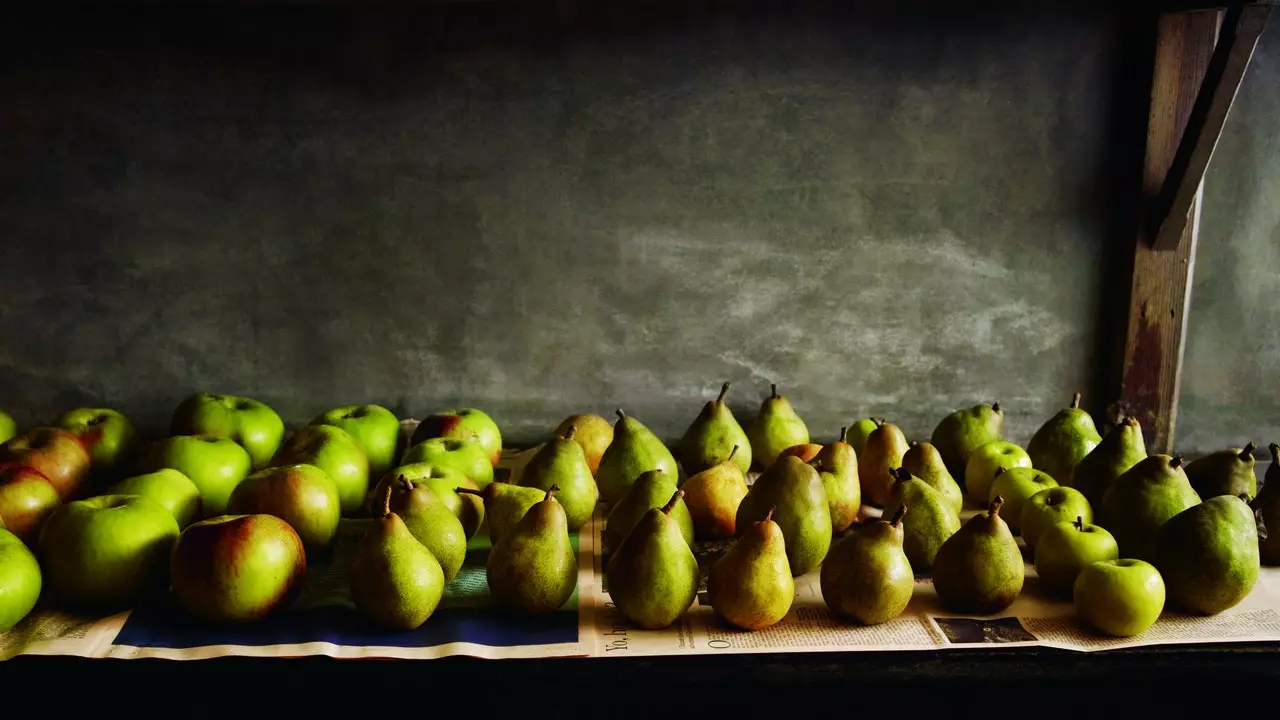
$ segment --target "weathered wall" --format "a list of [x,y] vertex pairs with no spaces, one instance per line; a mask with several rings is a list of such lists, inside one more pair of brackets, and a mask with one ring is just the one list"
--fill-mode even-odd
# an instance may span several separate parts
[[[1022,441],[1075,391],[1093,392],[1102,287],[1124,183],[1135,161],[1116,148],[1117,79],[1133,37],[1107,9],[988,5],[989,16],[907,2],[894,9],[762,17],[696,14],[638,29],[562,37],[481,11],[465,36],[420,16],[396,19],[397,45],[378,31],[348,34],[345,19],[240,22],[194,36],[203,20],[162,28],[152,19],[78,37],[61,26],[8,66],[0,108],[8,157],[0,203],[0,404],[29,424],[81,403],[119,407],[158,431],[179,399],[197,388],[254,395],[297,423],[334,404],[375,401],[409,416],[460,403],[488,409],[516,441],[540,440],[563,415],[622,407],[673,439],[724,379],[735,381],[734,405],[748,415],[776,381],[823,439],[855,417],[882,413],[918,436],[954,407],[998,399],[1008,408],[1010,434]],[[1227,193],[1224,167],[1254,151],[1275,153],[1275,96],[1241,108],[1212,179],[1209,210],[1229,202],[1248,210],[1205,237],[1274,238],[1276,173],[1259,169]],[[1263,279],[1237,291],[1257,308],[1276,283],[1265,256],[1241,251],[1213,260]],[[1244,399],[1263,389],[1262,374],[1188,372],[1189,394],[1219,398],[1213,378],[1226,374]],[[1242,350],[1280,342],[1259,314],[1220,330]],[[1220,342],[1197,324],[1188,357],[1202,369],[1204,346]],[[1273,49],[1250,88],[1278,76]],[[1205,427],[1193,405],[1184,408],[1184,428]],[[1198,308],[1215,296],[1197,286]]]

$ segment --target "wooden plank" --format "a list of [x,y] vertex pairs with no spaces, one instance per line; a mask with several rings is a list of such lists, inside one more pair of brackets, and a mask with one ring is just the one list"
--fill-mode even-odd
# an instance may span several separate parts
[[[1175,251],[1155,251],[1145,239],[1149,234],[1146,212],[1142,212],[1135,242],[1120,385],[1116,400],[1108,409],[1109,417],[1132,416],[1140,420],[1150,452],[1170,453],[1172,444],[1198,223],[1187,223]],[[1213,52],[1222,11],[1213,10],[1159,15],[1158,20],[1142,188],[1142,198],[1156,197],[1174,158]],[[1192,203],[1192,217],[1199,218],[1199,192]]]
[[1236,3],[1227,13],[1212,57],[1177,151],[1154,208],[1151,227],[1156,230],[1152,246],[1159,250],[1172,250],[1181,241],[1192,207],[1240,86],[1272,9],[1270,5],[1251,3]]

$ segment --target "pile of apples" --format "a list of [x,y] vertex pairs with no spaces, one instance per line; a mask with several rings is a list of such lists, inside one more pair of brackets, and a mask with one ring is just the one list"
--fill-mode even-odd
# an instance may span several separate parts
[[28,615],[43,594],[56,607],[98,614],[128,609],[149,593],[169,587],[178,603],[194,617],[217,622],[259,620],[290,601],[305,576],[308,558],[330,554],[341,518],[363,515],[372,481],[394,470],[394,476],[445,476],[454,487],[478,489],[490,481],[501,450],[501,434],[491,418],[477,409],[447,410],[426,417],[407,441],[400,420],[388,409],[375,405],[342,406],[320,414],[309,425],[288,433],[278,413],[261,401],[232,395],[201,393],[185,399],[173,412],[169,437],[143,444],[132,421],[114,409],[88,408],[68,411],[49,424],[21,432],[10,415],[0,414],[0,631],[8,630]]

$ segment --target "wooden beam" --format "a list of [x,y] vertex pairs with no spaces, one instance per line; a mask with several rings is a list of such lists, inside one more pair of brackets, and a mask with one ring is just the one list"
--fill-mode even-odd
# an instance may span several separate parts
[[1153,247],[1159,250],[1172,250],[1181,241],[1192,207],[1261,34],[1265,28],[1272,9],[1269,4],[1249,3],[1236,3],[1227,12],[1218,41],[1175,156],[1156,202],[1150,227],[1155,231]]
[[[1141,212],[1135,241],[1120,385],[1117,398],[1108,409],[1109,417],[1132,416],[1140,420],[1150,452],[1171,452],[1182,361],[1187,311],[1198,227],[1196,222],[1187,223],[1175,251],[1156,251],[1149,245],[1148,213]],[[1159,14],[1158,19],[1141,197],[1156,197],[1173,161],[1214,50],[1222,11]],[[1192,217],[1199,219],[1199,192],[1192,202]]]

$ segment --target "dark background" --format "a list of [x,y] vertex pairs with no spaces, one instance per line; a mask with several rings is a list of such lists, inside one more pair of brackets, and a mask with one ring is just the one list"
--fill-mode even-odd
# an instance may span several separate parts
[[[673,440],[725,379],[744,423],[775,381],[823,440],[857,416],[884,415],[918,438],[954,407],[998,399],[1008,410],[1008,435],[1023,441],[1077,390],[1098,410],[1110,346],[1105,324],[1124,314],[1122,259],[1130,248],[1149,92],[1152,22],[1124,3],[1000,2],[965,4],[911,1],[896,3],[457,3],[368,8],[351,6],[61,7],[4,23],[0,99],[0,404],[26,426],[78,405],[116,406],[156,433],[182,396],[201,389],[258,396],[296,424],[333,405],[377,401],[408,417],[459,404],[488,409],[513,444],[541,441],[564,415],[622,407]],[[1207,181],[1177,437],[1182,453],[1280,438],[1280,307],[1280,23],[1274,22],[1261,43]]]

